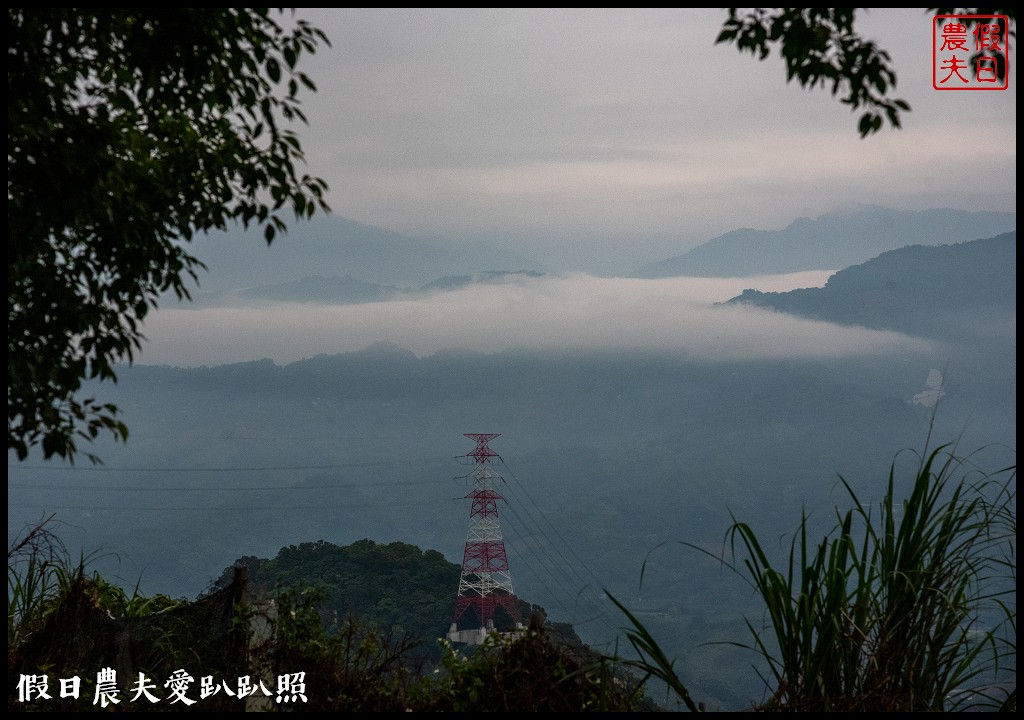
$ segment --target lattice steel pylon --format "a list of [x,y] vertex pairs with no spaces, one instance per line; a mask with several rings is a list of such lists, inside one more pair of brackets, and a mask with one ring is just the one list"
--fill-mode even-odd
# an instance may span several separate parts
[[[474,483],[473,490],[465,497],[471,500],[470,525],[465,546],[454,616],[447,638],[452,641],[479,645],[495,628],[493,616],[498,607],[504,608],[517,626],[521,627],[517,598],[513,590],[508,561],[499,521],[497,503],[505,498],[495,489],[495,483],[503,478],[491,467],[491,459],[498,456],[487,444],[501,433],[473,434],[466,433],[466,437],[476,442],[476,448],[466,455],[476,463],[472,476]],[[458,630],[459,620],[472,609],[480,623],[477,628]]]

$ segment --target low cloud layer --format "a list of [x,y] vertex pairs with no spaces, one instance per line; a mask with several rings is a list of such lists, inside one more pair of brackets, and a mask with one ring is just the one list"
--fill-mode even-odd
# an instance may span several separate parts
[[728,360],[747,358],[823,358],[925,350],[927,342],[899,334],[811,321],[752,307],[713,305],[738,295],[747,287],[770,292],[823,285],[830,272],[811,272],[760,278],[674,278],[654,280],[594,277],[580,274],[558,277],[520,278],[497,284],[481,284],[406,300],[349,305],[282,303],[242,308],[175,308],[156,310],[143,328],[147,338],[139,363],[178,366],[214,365],[270,358],[281,365],[316,355],[358,351],[377,341],[391,342],[422,356],[453,347],[492,353],[508,349],[591,349],[616,348],[674,350],[691,359]]

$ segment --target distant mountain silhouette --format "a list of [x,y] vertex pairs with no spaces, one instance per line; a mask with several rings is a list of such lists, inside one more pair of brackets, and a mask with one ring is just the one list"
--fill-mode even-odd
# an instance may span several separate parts
[[512,271],[489,270],[469,275],[446,276],[431,281],[417,290],[407,290],[391,285],[382,285],[364,282],[350,276],[338,277],[310,276],[296,281],[229,290],[196,293],[192,305],[197,308],[210,307],[239,307],[262,303],[281,302],[300,302],[338,305],[368,303],[411,298],[423,293],[444,292],[454,290],[474,284],[494,284],[510,279],[534,278],[543,277],[545,273],[524,270]]
[[187,249],[208,266],[208,271],[199,273],[200,291],[216,291],[292,282],[311,277],[348,277],[370,284],[416,288],[443,275],[476,273],[490,268],[529,267],[537,265],[521,255],[504,251],[481,242],[461,243],[413,238],[336,216],[325,216],[291,224],[286,234],[280,235],[268,247],[260,233],[238,229],[197,237]]
[[867,262],[841,270],[831,277],[823,288],[808,288],[779,293],[749,289],[727,302],[769,307],[779,311],[842,324],[854,324],[947,340],[966,340],[981,334],[1015,340],[1016,294],[1016,231],[987,239],[940,246],[913,245],[884,253]]
[[384,301],[404,296],[404,290],[392,285],[387,286],[364,282],[349,276],[339,277],[310,276],[291,282],[196,294],[193,303],[196,307],[222,306],[245,306],[267,302],[305,302],[325,304],[354,304]]
[[483,284],[501,282],[509,279],[536,278],[545,276],[543,272],[522,270],[516,271],[504,271],[490,270],[470,275],[459,275],[442,277],[424,285],[420,290],[426,292],[453,290],[473,284]]
[[861,263],[886,251],[910,245],[938,245],[968,241],[1014,230],[1016,225],[1015,213],[971,212],[949,209],[906,211],[874,206],[860,205],[822,215],[816,220],[801,217],[780,231],[738,229],[713,239],[682,255],[641,267],[634,276],[646,278],[681,276],[716,277],[740,277],[752,275],[788,273],[809,270],[834,270]]

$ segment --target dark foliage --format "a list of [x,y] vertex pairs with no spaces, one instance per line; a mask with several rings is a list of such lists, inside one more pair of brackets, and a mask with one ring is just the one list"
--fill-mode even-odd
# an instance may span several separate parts
[[92,440],[103,430],[125,440],[128,432],[113,404],[78,396],[84,379],[116,380],[114,364],[131,360],[143,341],[140,325],[163,292],[187,298],[201,264],[183,245],[196,234],[235,223],[260,225],[268,242],[286,228],[281,214],[288,208],[300,219],[326,208],[324,181],[297,171],[304,158],[298,138],[285,123],[306,120],[299,106],[299,89],[316,90],[310,78],[296,68],[302,53],[312,53],[327,37],[301,19],[283,26],[267,8],[104,9],[8,8],[8,334],[9,338],[8,445],[23,460],[36,445],[46,457],[76,458],[78,439]]

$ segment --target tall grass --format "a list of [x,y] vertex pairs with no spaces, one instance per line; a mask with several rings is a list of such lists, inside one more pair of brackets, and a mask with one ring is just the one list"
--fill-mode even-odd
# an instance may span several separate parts
[[27,530],[8,547],[8,647],[15,647],[21,644],[35,627],[39,625],[47,612],[50,600],[57,595],[67,579],[64,570],[68,567],[66,549],[57,537],[48,529],[55,519],[53,514]]
[[[768,667],[764,679],[771,695],[761,710],[822,711],[932,711],[978,709],[1015,709],[1016,633],[1016,465],[983,473],[948,445],[916,455],[906,488],[898,478],[899,454],[890,466],[884,496],[877,505],[863,503],[847,480],[840,478],[850,509],[836,511],[834,527],[817,540],[810,517],[803,513],[781,564],[775,564],[751,526],[734,518],[725,538],[732,557],[725,564],[747,579],[764,605],[764,618],[760,626],[746,619],[752,641],[734,644],[756,651]],[[620,605],[633,626],[626,632],[641,659],[633,663],[669,683],[692,709],[694,704],[671,664],[643,626]]]
[[[735,521],[726,535],[734,558],[740,555],[752,585],[765,604],[766,627],[758,629],[748,620],[754,648],[766,660],[775,690],[769,707],[806,711],[938,711],[949,709],[951,698],[968,697],[955,691],[996,680],[1000,671],[1015,667],[1015,586],[1006,575],[1009,557],[1015,557],[1015,466],[978,477],[967,459],[959,458],[948,445],[922,456],[905,500],[899,501],[895,461],[890,468],[885,495],[877,507],[863,504],[845,479],[842,484],[853,505],[846,513],[838,513],[835,528],[817,543],[810,538],[808,517],[804,514],[790,545],[787,562],[781,569],[773,565],[753,530],[745,523]],[[1004,702],[1010,698],[979,695],[970,701]]]
[[[53,515],[28,528],[8,548],[8,648],[21,648],[36,633],[86,596],[88,605],[103,610],[109,618],[126,619],[149,618],[181,606],[183,602],[161,594],[147,597],[140,593],[138,582],[130,594],[118,585],[110,582],[95,571],[88,577],[86,568],[97,556],[82,556],[74,563],[63,543],[50,529],[55,523]],[[164,629],[161,636],[154,639],[166,641],[174,638]]]
[[605,593],[628,619],[631,625],[626,631],[626,636],[637,655],[637,659],[628,659],[615,656],[614,660],[642,672],[641,684],[646,683],[649,678],[654,677],[662,682],[679,697],[691,712],[697,712],[703,710],[692,698],[688,689],[680,679],[675,669],[675,661],[669,659],[663,650],[647,629],[622,603],[609,593]]

